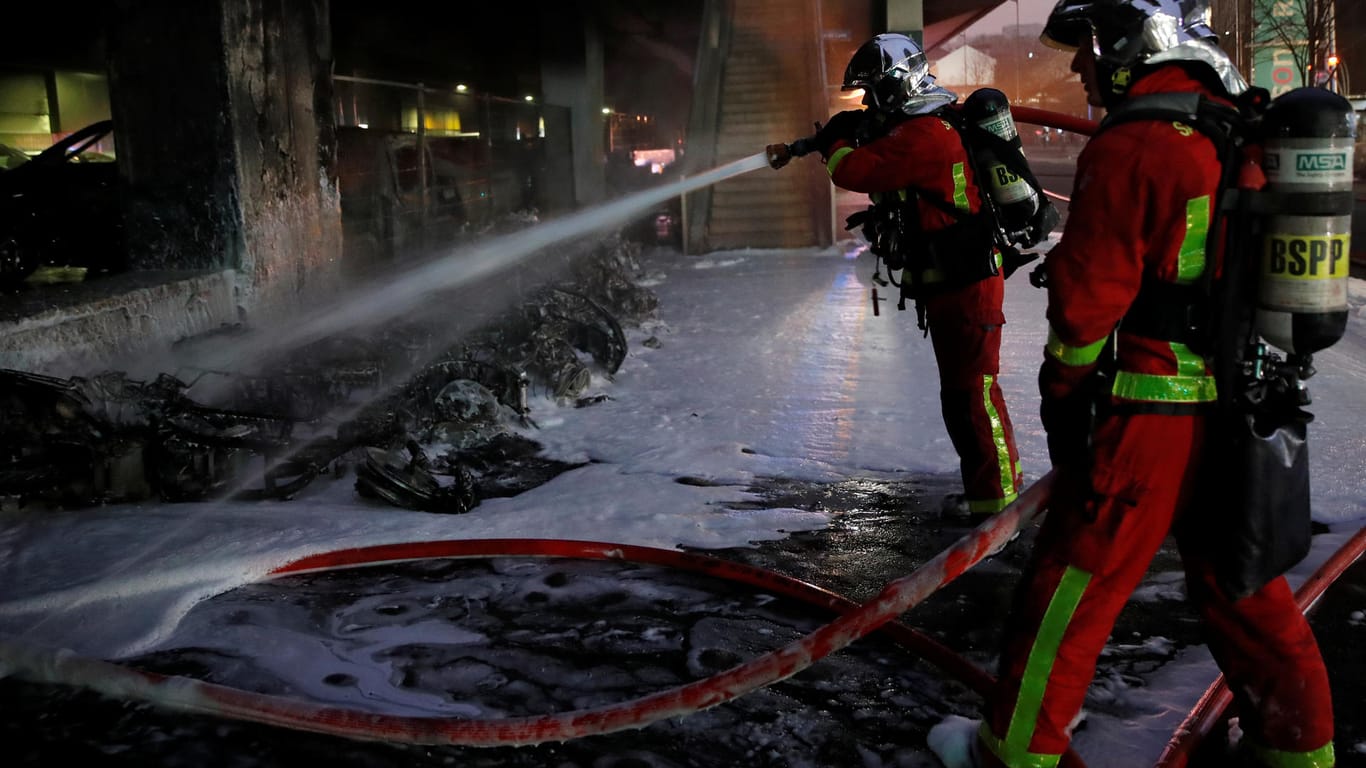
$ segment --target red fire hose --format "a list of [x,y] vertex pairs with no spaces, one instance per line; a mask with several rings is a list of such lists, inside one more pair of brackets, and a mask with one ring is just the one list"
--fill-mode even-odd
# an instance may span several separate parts
[[1098,125],[1097,121],[1087,119],[1048,110],[1029,107],[1011,105],[1011,113],[1014,120],[1018,122],[1051,127],[1088,136],[1093,135]]
[[[1098,125],[1097,121],[1087,119],[1048,110],[1021,106],[1011,106],[1011,113],[1016,122],[1045,126],[1089,136],[1093,135]],[[1069,197],[1044,189],[1044,194],[1063,203],[1070,203]]]
[[[1232,702],[1232,695],[1227,686],[1224,677],[1219,675],[1173,734],[1154,768],[1185,768],[1194,750],[1222,719],[1227,708]],[[1312,613],[1326,589],[1366,552],[1366,525],[1339,549],[1296,591],[1296,601],[1307,616]]]
[[1018,530],[1043,509],[1054,479],[1051,472],[1027,489],[1020,499],[907,576],[889,583],[874,599],[860,606],[831,593],[763,570],[700,555],[617,544],[531,540],[447,541],[366,547],[306,557],[273,571],[278,575],[350,566],[442,557],[524,555],[633,560],[688,568],[814,601],[841,614],[839,618],[790,644],[712,677],[634,700],[592,709],[551,715],[491,720],[454,720],[446,718],[382,715],[250,692],[196,680],[152,674],[103,661],[0,642],[0,655],[12,669],[41,680],[85,686],[110,695],[145,700],[183,710],[351,738],[422,744],[442,744],[491,747],[537,744],[642,727],[656,721],[709,708],[798,673],[825,656],[884,626],[931,661],[959,674],[966,684],[984,693],[992,678],[913,629],[888,623],[1008,543]]

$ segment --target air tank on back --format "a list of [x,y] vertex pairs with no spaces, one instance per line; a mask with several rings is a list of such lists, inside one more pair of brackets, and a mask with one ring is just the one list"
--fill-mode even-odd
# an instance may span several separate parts
[[1346,98],[1319,88],[1302,87],[1273,99],[1263,118],[1265,191],[1272,201],[1266,218],[1258,283],[1257,330],[1265,340],[1290,354],[1308,355],[1331,346],[1343,336],[1348,318],[1347,286],[1349,274],[1351,218],[1353,203],[1353,155],[1357,116]]
[[[978,166],[989,178],[985,186],[997,209],[1001,223],[1009,236],[1025,231],[1039,209],[1041,197],[1026,180],[1012,171],[990,148],[978,147],[976,151]],[[1004,140],[1020,157],[1022,166],[1025,160],[1022,145],[1010,108],[1008,99],[1003,92],[990,88],[981,88],[969,95],[962,105],[961,114],[966,120]]]

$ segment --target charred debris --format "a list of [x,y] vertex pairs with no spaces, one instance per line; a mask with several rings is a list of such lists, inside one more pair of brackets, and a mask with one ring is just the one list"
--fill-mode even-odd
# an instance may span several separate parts
[[[216,498],[289,499],[318,477],[354,474],[357,493],[406,508],[449,513],[467,512],[485,498],[516,495],[574,466],[539,456],[527,398],[547,395],[566,407],[592,405],[606,396],[589,394],[594,376],[613,377],[628,354],[625,327],[637,326],[657,312],[657,297],[636,282],[640,245],[615,235],[571,259],[565,277],[521,294],[518,305],[452,343],[432,321],[408,322],[316,342],[246,372],[185,368],[139,381],[118,370],[65,379],[0,368],[0,509],[71,508],[147,500],[178,502]],[[249,329],[233,325],[177,344],[220,343]]]

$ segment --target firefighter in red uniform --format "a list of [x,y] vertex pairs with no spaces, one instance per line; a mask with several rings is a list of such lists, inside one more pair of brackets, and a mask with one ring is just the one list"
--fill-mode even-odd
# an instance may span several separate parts
[[921,48],[906,35],[881,34],[859,47],[845,71],[843,90],[863,89],[865,110],[838,112],[810,139],[767,147],[772,166],[780,168],[796,155],[819,151],[835,186],[869,194],[875,205],[869,210],[882,227],[869,238],[891,268],[897,258],[904,259],[903,281],[932,340],[939,372],[942,417],[959,458],[964,494],[954,494],[945,502],[948,510],[984,516],[1000,511],[1019,495],[1019,459],[1012,427],[998,379],[1004,292],[1001,256],[992,239],[995,231],[959,132],[938,113],[957,101],[954,93],[936,85]]
[[[1327,674],[1314,638],[1283,576],[1236,600],[1215,580],[1213,543],[1188,525],[1210,508],[1191,501],[1204,493],[1201,455],[1216,394],[1210,362],[1148,319],[1172,286],[1193,285],[1208,268],[1206,246],[1221,166],[1212,140],[1179,121],[1137,118],[1102,126],[1079,156],[1074,194],[1064,234],[1045,260],[1050,332],[1040,373],[1041,413],[1058,482],[1006,630],[996,689],[988,696],[986,721],[978,726],[951,719],[931,730],[929,744],[948,766],[1055,766],[1069,745],[1071,730],[1114,622],[1169,532],[1174,532],[1186,572],[1187,593],[1206,625],[1210,650],[1231,687],[1244,736],[1238,748],[1244,764],[1296,768],[1334,766],[1332,709]],[[1150,94],[1195,93],[1226,103],[1247,88],[1209,31],[1206,0],[1061,0],[1050,15],[1042,38],[1056,47],[1076,49],[1071,68],[1081,76],[1090,103],[1116,111],[1123,102]]]

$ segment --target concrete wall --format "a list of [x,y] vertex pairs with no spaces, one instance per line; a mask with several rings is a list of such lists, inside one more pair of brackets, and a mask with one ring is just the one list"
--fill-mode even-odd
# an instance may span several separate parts
[[60,303],[33,297],[26,306],[10,307],[0,318],[0,367],[64,377],[114,369],[132,371],[135,376],[150,376],[172,369],[163,366],[171,342],[222,326],[236,318],[235,273],[227,270],[196,275],[155,272],[130,273],[108,279],[112,286],[74,286]]
[[236,267],[241,261],[231,116],[227,101],[227,74],[222,53],[222,9],[217,2],[184,4],[169,0],[126,2],[122,12],[111,16],[109,55],[111,109],[115,123],[120,173],[128,184],[127,213],[131,265],[138,270],[179,269],[205,270]]
[[924,0],[885,0],[885,10],[887,31],[904,34],[923,44],[924,16]]
[[327,1],[291,2],[284,0],[224,1],[223,32],[227,77],[227,95],[232,123],[241,238],[239,263],[241,302],[251,315],[287,314],[301,294],[329,293],[339,278],[341,250],[340,201],[336,183],[334,122],[331,113],[330,50]]
[[330,290],[340,274],[340,210],[335,178],[329,71],[331,58],[327,0],[218,0],[206,3],[184,3],[177,0],[141,0],[114,14],[110,33],[111,99],[118,137],[120,170],[128,182],[130,260],[135,269],[234,270],[236,303],[248,316],[277,314],[296,304],[300,294]]
[[[574,3],[556,3],[542,9],[540,34],[543,45],[541,65],[541,86],[546,103],[571,109],[572,168],[550,169],[549,178],[573,179],[573,199],[579,206],[602,202],[606,193],[604,131],[604,55],[601,34],[595,20],[582,14]],[[568,158],[550,157],[547,161],[565,166]]]

